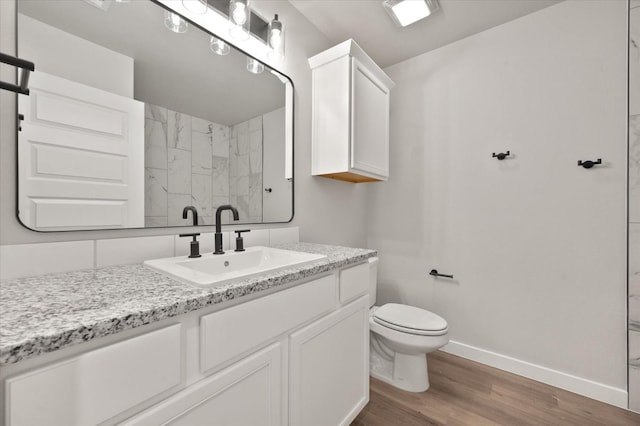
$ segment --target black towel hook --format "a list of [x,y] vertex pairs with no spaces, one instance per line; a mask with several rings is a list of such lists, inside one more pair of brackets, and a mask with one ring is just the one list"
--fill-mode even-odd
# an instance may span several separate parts
[[508,156],[510,155],[510,151],[509,150],[505,152],[507,153],[500,153],[496,154],[495,151],[492,155],[492,158],[496,158],[499,160],[503,160]]
[[587,160],[583,162],[582,160],[579,160],[577,164],[578,166],[582,166],[583,168],[588,169],[592,168],[594,165],[598,165],[602,164],[602,162],[601,158],[598,158],[595,162],[590,160]]

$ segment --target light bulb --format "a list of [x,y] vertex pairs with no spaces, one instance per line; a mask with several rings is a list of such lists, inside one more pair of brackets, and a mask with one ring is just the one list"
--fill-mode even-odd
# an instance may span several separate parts
[[188,27],[188,23],[177,14],[169,11],[165,11],[165,16],[164,23],[167,28],[172,31],[178,33],[183,33],[187,31]]
[[251,9],[249,0],[230,0],[229,9],[229,22],[230,24],[229,33],[235,40],[248,40],[250,37],[250,31]]
[[222,56],[226,55],[230,53],[230,46],[222,40],[217,38],[217,37],[212,36],[210,40],[210,49],[215,53]]
[[257,74],[261,74],[264,70],[264,65],[260,62],[250,57],[247,57],[247,70],[252,73]]
[[240,3],[236,3],[234,8],[232,12],[232,18],[234,22],[238,25],[243,25],[246,21],[247,16],[246,11],[246,7],[244,4]]
[[197,14],[203,14],[207,12],[208,8],[207,0],[181,0],[185,8],[190,11]]
[[270,42],[271,47],[275,49],[277,49],[281,46],[282,40],[281,32],[278,30],[274,30],[271,35]]
[[285,40],[284,35],[284,27],[281,21],[278,20],[278,15],[276,14],[268,26],[268,37],[267,42],[270,49],[267,51],[267,57],[274,62],[281,62],[284,57],[284,44]]

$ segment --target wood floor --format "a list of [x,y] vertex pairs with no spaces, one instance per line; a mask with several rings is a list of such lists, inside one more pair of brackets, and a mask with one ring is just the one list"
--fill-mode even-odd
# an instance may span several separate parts
[[350,426],[439,425],[470,425],[474,426],[495,425],[518,426],[566,425],[587,426],[640,426],[640,415],[566,391],[440,351],[428,355],[430,388],[427,392],[413,393],[402,391],[375,379],[371,379],[370,402]]

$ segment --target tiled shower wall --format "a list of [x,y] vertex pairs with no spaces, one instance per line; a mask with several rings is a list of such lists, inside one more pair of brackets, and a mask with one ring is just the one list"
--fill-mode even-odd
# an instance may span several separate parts
[[631,0],[630,5],[629,81],[629,224],[629,408],[640,413],[640,0]]
[[262,199],[263,177],[262,173],[263,153],[263,124],[262,115],[231,127],[229,167],[230,171],[230,180],[229,197],[230,203],[238,209],[241,222],[259,223],[263,221]]
[[[262,116],[231,126],[219,124],[150,104],[145,104],[145,226],[177,226],[191,224],[191,218],[182,219],[182,209],[189,204],[195,206],[199,213],[200,224],[209,225],[214,224],[215,209],[220,205],[231,204],[238,209],[241,222],[257,223],[262,221]],[[229,216],[226,212],[223,217],[223,223],[229,223]]]

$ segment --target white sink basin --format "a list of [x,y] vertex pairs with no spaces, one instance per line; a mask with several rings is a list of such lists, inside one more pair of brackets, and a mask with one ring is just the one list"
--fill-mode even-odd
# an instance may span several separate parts
[[199,287],[210,288],[219,286],[235,280],[241,280],[293,267],[311,263],[327,257],[325,255],[321,255],[257,246],[248,248],[243,252],[229,251],[222,255],[204,254],[199,258],[190,259],[186,256],[149,260],[145,261],[144,265],[182,281]]

